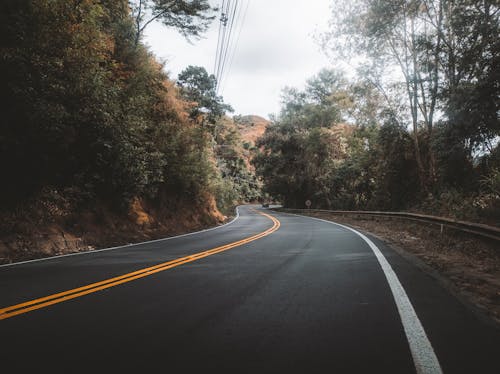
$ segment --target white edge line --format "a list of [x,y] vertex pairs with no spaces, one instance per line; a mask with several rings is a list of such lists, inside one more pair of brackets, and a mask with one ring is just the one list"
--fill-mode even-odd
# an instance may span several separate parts
[[352,228],[341,224],[313,217],[305,216],[289,213],[284,213],[300,217],[305,217],[342,227],[354,233],[363,239],[369,246],[375,255],[382,269],[387,280],[395,301],[408,342],[416,370],[418,374],[442,374],[442,370],[437,357],[431,344],[408,296],[393,269],[378,247],[367,237],[363,234]]
[[30,263],[50,260],[73,256],[90,254],[94,253],[107,251],[124,248],[129,248],[133,246],[157,242],[166,241],[179,238],[198,234],[210,231],[219,229],[230,225],[240,218],[239,211],[239,205],[236,209],[236,215],[231,221],[219,226],[214,227],[202,230],[179,235],[170,237],[135,243],[130,243],[125,245],[106,248],[85,251],[53,256],[30,260],[18,262],[11,263],[0,265],[0,268]]

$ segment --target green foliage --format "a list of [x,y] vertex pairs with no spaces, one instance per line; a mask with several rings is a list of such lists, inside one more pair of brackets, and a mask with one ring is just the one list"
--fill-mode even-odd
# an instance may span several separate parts
[[169,178],[165,183],[168,189],[185,198],[191,198],[204,195],[209,192],[212,181],[216,175],[216,170],[211,159],[212,155],[209,146],[209,142],[208,138],[202,129],[197,128],[193,128],[187,131],[180,132],[175,140],[168,143],[168,149],[166,174]]
[[154,21],[159,21],[168,27],[174,28],[187,38],[192,36],[196,37],[200,37],[201,33],[205,32],[209,24],[215,18],[211,13],[216,9],[211,7],[207,0],[193,0],[189,1],[179,0],[128,0],[135,23],[135,44],[137,44],[146,27]]
[[[9,185],[5,187],[13,193],[28,193],[45,184],[60,184],[65,182],[68,172],[74,176],[85,173],[107,158],[112,144],[110,129],[119,110],[115,100],[120,87],[113,81],[112,37],[105,33],[104,26],[106,11],[101,5],[91,2],[35,1],[22,9],[22,5],[10,8],[12,17],[3,26],[12,44],[2,51],[1,73],[2,81],[7,83],[2,87],[2,100],[5,116],[5,125],[2,129],[4,139],[2,161],[11,160],[2,170],[7,170]],[[105,180],[105,175],[94,175],[96,180]]]
[[239,202],[255,201],[261,193],[254,174],[248,170],[243,155],[243,145],[234,122],[223,115],[228,111],[232,111],[232,107],[223,102],[223,98],[216,95],[216,81],[214,75],[208,75],[204,67],[189,66],[178,75],[177,84],[183,98],[191,103],[189,115],[193,120],[201,122],[204,131],[212,140],[217,168],[219,172],[214,177],[213,187],[219,208],[227,213]]
[[382,209],[397,210],[406,209],[416,202],[418,197],[418,175],[416,162],[414,158],[413,141],[410,135],[406,129],[401,127],[394,119],[388,118],[379,131],[377,139],[376,152],[377,156],[376,161],[376,166],[374,173],[377,181],[373,199],[371,205],[377,208]]
[[471,155],[465,147],[463,134],[457,126],[452,125],[448,122],[442,122],[436,127],[432,145],[434,154],[436,158],[437,170],[439,178],[438,184],[442,189],[450,187],[456,189],[470,190],[478,187],[477,182],[478,182],[476,173],[474,169],[473,160]]
[[216,121],[224,115],[227,111],[232,112],[233,110],[230,105],[224,103],[222,97],[216,95],[216,80],[214,75],[208,75],[207,71],[203,67],[189,66],[178,75],[177,84],[181,89],[181,94],[185,99],[194,103],[190,112],[191,118],[206,117],[202,119],[212,131]]
[[306,199],[312,200],[315,206],[330,206],[332,186],[331,181],[331,172],[334,166],[343,156],[341,134],[336,133],[332,128],[335,123],[340,120],[340,106],[337,93],[344,91],[344,82],[340,75],[333,71],[323,70],[315,77],[308,81],[308,85],[304,91],[299,91],[291,88],[285,89],[282,99],[282,108],[279,118],[275,119],[257,145],[265,149],[255,157],[254,162],[257,172],[265,181],[265,192],[284,201],[285,205],[295,207],[302,207]]
[[444,100],[444,106],[448,121],[455,128],[455,132],[464,140],[464,148],[471,155],[491,140],[500,136],[500,120],[498,116],[500,105],[498,98],[500,94],[500,42],[498,36],[500,32],[500,7],[498,2],[474,0],[476,1],[460,1],[449,5],[449,27],[452,32],[450,39],[453,44],[444,46],[440,56],[441,62],[447,77],[441,95]]
[[484,176],[481,182],[482,187],[487,191],[485,192],[492,194],[496,196],[496,198],[500,198],[500,170],[499,168],[495,168],[490,171],[488,175]]
[[[130,201],[136,197],[160,200],[185,199],[203,200],[210,193],[218,172],[215,165],[210,136],[187,113],[188,105],[178,96],[178,90],[162,71],[162,67],[141,43],[137,44],[134,23],[127,0],[104,2],[89,0],[35,0],[31,1],[6,1],[2,6],[0,31],[4,41],[0,54],[0,90],[3,120],[0,130],[0,166],[3,174],[1,192],[2,206],[15,205],[45,190],[78,191],[79,199],[108,201],[116,208],[127,209]],[[180,14],[163,14],[164,20],[176,20],[173,25],[191,33],[201,31],[201,24],[189,23],[185,17],[199,18],[206,9],[205,1],[197,2],[174,2]],[[157,7],[166,6],[166,2],[151,2]],[[195,12],[183,7],[189,5],[198,8]]]
[[[265,191],[283,200],[286,206],[302,207],[307,199],[312,201],[314,207],[342,209],[356,209],[366,207],[373,203],[376,199],[378,176],[376,174],[377,164],[382,156],[378,154],[380,148],[378,135],[377,122],[381,115],[380,100],[371,87],[359,83],[349,84],[338,72],[323,70],[315,77],[309,80],[305,90],[301,92],[294,89],[287,89],[283,97],[283,106],[280,116],[268,129],[257,145],[265,148],[254,160],[258,173],[264,180]],[[353,124],[338,124],[342,119]],[[389,181],[385,175],[382,179]]]
[[[349,84],[344,81],[339,85],[338,74],[323,72],[314,80],[310,80],[305,92],[287,89],[281,115],[267,129],[257,145],[264,148],[254,160],[258,175],[264,179],[264,191],[282,200],[286,206],[303,208],[305,200],[311,200],[314,208],[347,209],[405,209],[416,203],[419,195],[417,166],[414,156],[414,142],[408,130],[399,124],[392,113],[382,108],[380,97],[370,87],[358,82]],[[325,112],[336,113],[335,119],[339,121],[342,117],[352,124],[342,124],[324,121],[325,116],[317,115]]]
[[[331,31],[324,36],[324,46],[340,58],[363,61],[365,78],[382,93],[387,105],[398,117],[398,121],[405,126],[410,123],[412,129],[413,149],[418,171],[419,185],[422,195],[440,189],[446,185],[458,186],[471,177],[471,160],[478,153],[492,151],[491,143],[500,135],[499,105],[500,85],[500,44],[498,37],[500,30],[500,8],[498,2],[478,0],[455,1],[443,0],[411,0],[391,1],[354,0],[347,2],[337,1],[331,23]],[[465,183],[466,190],[477,186],[477,174],[474,183]],[[444,151],[450,147],[452,155],[445,155]],[[454,177],[454,170],[459,174]]]
[[237,190],[237,186],[233,180],[227,178],[219,177],[214,184],[215,197],[217,204],[218,208],[225,214],[230,214],[233,212],[234,206],[238,203],[240,196]]
[[[464,214],[474,218],[485,216],[495,217],[494,211],[498,204],[495,192],[496,171],[500,165],[499,146],[500,46],[498,39],[500,9],[497,2],[479,0],[463,1],[432,0],[428,1],[388,1],[353,0],[335,2],[330,31],[324,34],[323,40],[326,51],[346,63],[358,65],[357,78],[350,82],[334,71],[324,70],[308,82],[305,91],[289,88],[283,92],[281,113],[257,144],[264,149],[255,160],[258,174],[263,178],[265,191],[282,198],[286,205],[302,207],[305,197],[313,200],[313,206],[343,209],[414,209],[433,210],[459,216],[460,200]],[[332,131],[337,135],[325,143],[326,133]],[[324,150],[331,145],[335,152],[320,152],[313,144]],[[318,128],[322,131],[318,139]]]
[[215,153],[221,180],[219,184],[221,193],[217,201],[219,206],[227,210],[239,202],[252,202],[257,201],[261,193],[259,184],[254,173],[249,169],[244,156],[244,146],[234,121],[226,117],[219,119],[216,125],[217,135],[215,139]]
[[314,77],[309,80],[304,91],[299,91],[294,88],[285,88],[282,93],[282,107],[280,115],[280,123],[287,127],[295,129],[305,129],[313,127],[327,127],[340,120],[340,110],[342,106],[342,94],[345,87],[345,81],[341,74],[332,70],[323,69]]

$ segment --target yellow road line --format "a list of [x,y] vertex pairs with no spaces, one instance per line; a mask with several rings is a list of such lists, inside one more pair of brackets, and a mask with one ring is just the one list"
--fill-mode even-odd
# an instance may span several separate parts
[[258,212],[273,221],[273,226],[265,231],[238,241],[180,258],[159,264],[122,275],[62,292],[35,299],[11,306],[0,309],[0,320],[8,318],[69,300],[135,280],[191,262],[228,250],[259,239],[268,235],[279,229],[281,223],[274,217],[266,213]]

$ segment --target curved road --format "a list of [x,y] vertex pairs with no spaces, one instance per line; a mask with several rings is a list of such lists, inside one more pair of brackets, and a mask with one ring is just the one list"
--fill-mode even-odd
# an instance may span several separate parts
[[431,278],[374,237],[360,235],[348,228],[314,219],[243,206],[236,221],[219,228],[190,235],[106,250],[0,267],[0,367],[3,373],[44,372],[146,372],[153,370],[160,372],[304,373],[500,373],[500,331],[477,316]]

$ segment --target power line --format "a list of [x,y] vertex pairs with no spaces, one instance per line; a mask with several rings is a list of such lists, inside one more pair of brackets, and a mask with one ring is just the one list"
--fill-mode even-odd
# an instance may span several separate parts
[[[221,69],[219,79],[219,83],[221,83],[222,83],[224,72],[226,65],[228,54],[231,44],[231,39],[233,35],[233,30],[236,12],[238,6],[238,2],[239,1],[235,0],[234,5],[232,9],[232,13],[230,17],[230,23],[226,45],[226,47],[222,61]],[[217,88],[217,94],[220,88],[220,84],[219,84]]]
[[[216,55],[214,62],[214,66],[213,73],[215,77],[217,66],[217,58],[221,44],[221,29],[223,24],[223,20],[221,16],[221,19],[219,23],[218,38],[217,42]],[[223,0],[222,4],[221,9],[223,9],[225,1],[226,0]]]
[[219,32],[220,47],[218,49],[216,53],[216,58],[214,74],[218,82],[220,74],[222,59],[226,45],[226,34],[228,18],[229,8],[231,5],[231,0],[223,1],[221,8],[221,12]]
[[[224,62],[224,57],[226,53],[228,46],[229,34],[227,28],[227,23],[229,22],[231,15],[231,10],[233,6],[232,0],[228,0],[225,7],[222,8],[221,22],[223,26],[221,40],[221,47],[219,51],[218,58],[218,64],[216,72],[217,88],[218,92],[218,84],[221,79]],[[229,24],[230,30],[234,21],[231,17],[231,21]]]
[[241,20],[240,26],[234,46],[232,50],[232,54],[229,60],[229,64],[228,68],[227,73],[223,82],[221,82],[220,86],[222,87],[221,92],[221,96],[224,91],[225,87],[227,83],[227,77],[229,76],[237,49],[241,34],[245,22],[248,9],[249,8],[250,0],[247,0],[246,4],[245,9],[243,12],[242,21]]
[[242,0],[223,0],[221,7],[221,14],[219,28],[219,32],[216,51],[214,67],[214,75],[216,79],[216,92],[218,93],[223,88],[222,84],[227,81],[227,73],[231,68],[234,57],[243,26],[244,19],[245,19],[249,4],[249,0],[247,0],[246,6],[244,12],[242,13]]
[[227,48],[225,57],[223,61],[223,72],[220,78],[219,84],[219,88],[222,92],[223,85],[223,82],[225,79],[227,75],[227,68],[229,65],[230,60],[234,50],[235,43],[235,39],[234,37],[236,34],[241,16],[241,12],[242,6],[238,7],[237,12],[233,19],[234,20],[234,24],[236,27],[233,31],[234,33],[230,39],[228,41],[228,48]]

